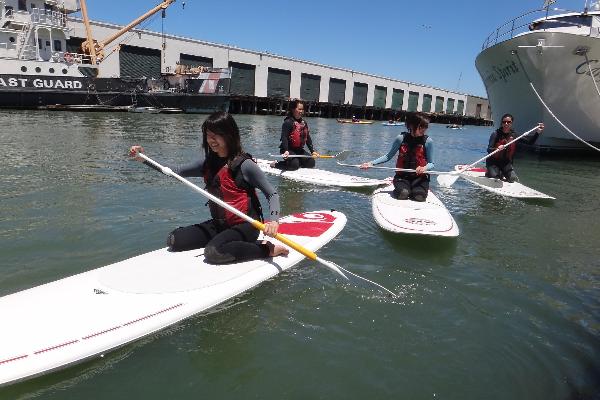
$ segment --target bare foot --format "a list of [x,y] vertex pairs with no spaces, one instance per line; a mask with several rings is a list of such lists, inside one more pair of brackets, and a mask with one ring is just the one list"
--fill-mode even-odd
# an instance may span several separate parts
[[279,245],[274,244],[268,241],[263,242],[266,244],[269,249],[269,253],[268,255],[269,257],[273,257],[282,256],[280,255],[286,256],[289,254],[289,250],[286,247]]

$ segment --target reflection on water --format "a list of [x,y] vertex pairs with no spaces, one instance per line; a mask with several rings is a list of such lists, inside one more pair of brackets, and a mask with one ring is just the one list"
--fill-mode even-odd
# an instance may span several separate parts
[[[592,398],[599,392],[600,275],[598,204],[598,159],[520,157],[515,164],[522,183],[558,198],[553,202],[527,202],[495,196],[459,179],[451,188],[431,187],[454,216],[462,234],[454,240],[400,236],[383,232],[373,221],[369,192],[320,187],[269,177],[280,193],[283,213],[332,208],[345,213],[349,222],[340,235],[318,252],[320,256],[396,291],[401,298],[393,301],[369,287],[341,282],[332,272],[309,260],[243,295],[218,313],[197,317],[110,356],[109,361],[97,361],[9,389],[0,389],[0,398],[98,398],[98,393],[110,393],[111,398],[197,398],[197,392],[220,398],[288,398],[293,397],[374,398]],[[148,155],[160,162],[180,164],[193,160],[201,149],[200,129],[204,116],[8,111],[0,111],[0,148],[5,159],[1,167],[0,270],[0,296],[163,247],[165,235],[175,227],[208,219],[207,201],[178,182],[127,158],[126,153],[131,144],[143,144]],[[311,118],[309,122],[316,150],[327,154],[351,149],[350,163],[360,163],[385,153],[402,128],[374,124],[367,126],[339,124],[334,120]],[[435,144],[436,170],[449,170],[483,156],[491,128],[472,127],[458,132],[433,124],[428,132]],[[259,159],[277,151],[282,117],[236,115],[245,149]],[[384,179],[390,171],[347,169],[330,160],[318,160],[317,168]],[[150,367],[160,360],[161,368]]]

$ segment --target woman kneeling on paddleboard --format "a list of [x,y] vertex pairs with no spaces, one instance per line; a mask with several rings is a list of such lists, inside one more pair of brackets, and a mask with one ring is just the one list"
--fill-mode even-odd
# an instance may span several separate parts
[[[271,221],[265,223],[265,235],[276,236],[279,227],[278,218],[280,210],[279,197],[275,190],[249,154],[243,152],[238,127],[232,116],[224,112],[216,112],[209,116],[202,125],[204,157],[186,166],[170,168],[177,174],[184,177],[203,177],[207,191],[256,220],[262,220],[262,214],[255,188],[260,189],[268,200]],[[260,232],[249,223],[232,213],[223,209],[213,202],[208,202],[212,219],[201,223],[175,229],[168,236],[167,243],[171,251],[181,251],[205,248],[204,256],[207,263],[224,264],[289,254],[287,248],[267,241],[257,241]],[[134,157],[138,152],[143,153],[142,146],[131,146],[130,155]]]
[[[273,163],[272,167],[284,170],[293,171],[301,168],[315,168],[315,159],[308,157],[304,158],[288,157],[291,155],[301,155],[317,157],[320,155],[314,150],[307,122],[303,120],[304,110],[304,105],[302,101],[295,99],[290,104],[290,109],[283,123],[282,128],[280,142],[280,153],[285,160]],[[309,148],[310,154],[304,150],[305,144]]]
[[389,161],[398,151],[398,157],[395,168],[402,169],[416,170],[416,172],[411,172],[397,171],[393,181],[394,185],[393,195],[398,199],[403,200],[410,199],[421,202],[425,201],[427,197],[429,188],[430,176],[424,172],[434,167],[433,156],[433,145],[432,141],[425,133],[429,125],[429,120],[419,113],[408,116],[405,124],[409,132],[403,132],[395,139],[390,150],[387,154],[372,161],[361,164],[359,168],[366,169],[372,166]]

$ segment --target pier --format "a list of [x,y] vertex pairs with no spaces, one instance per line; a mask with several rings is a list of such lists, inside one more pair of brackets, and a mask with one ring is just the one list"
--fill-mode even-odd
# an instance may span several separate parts
[[[301,99],[305,102],[307,115],[328,118],[351,118],[354,114],[357,118],[376,120],[404,120],[407,113],[422,112],[430,116],[432,122],[447,123],[485,125],[491,124],[491,110],[487,99],[460,92],[352,70],[258,51],[144,30],[134,30],[125,44],[114,44],[113,48],[106,49],[108,56],[102,63],[99,77],[158,77],[163,73],[170,73],[178,64],[232,69],[229,110],[233,113],[278,115],[286,113],[290,99]],[[80,20],[69,21],[74,28],[67,42],[68,51],[76,52],[85,36],[85,28]],[[106,37],[119,30],[120,26],[102,22],[92,22],[93,37]]]

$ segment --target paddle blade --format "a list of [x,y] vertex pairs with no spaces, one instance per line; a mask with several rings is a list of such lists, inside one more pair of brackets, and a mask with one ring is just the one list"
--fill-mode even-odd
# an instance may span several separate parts
[[458,174],[445,174],[441,175],[437,175],[437,181],[440,186],[445,187],[450,187],[455,183],[459,176]]
[[349,280],[349,278],[341,271],[340,267],[335,264],[335,263],[322,259],[318,257],[314,260],[320,263],[326,267],[340,275],[347,280]]
[[348,150],[344,150],[336,155],[335,158],[339,161],[343,161],[347,159],[351,153],[352,152]]

